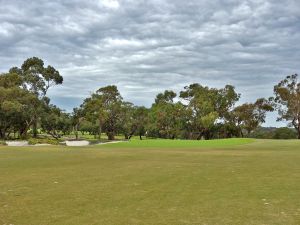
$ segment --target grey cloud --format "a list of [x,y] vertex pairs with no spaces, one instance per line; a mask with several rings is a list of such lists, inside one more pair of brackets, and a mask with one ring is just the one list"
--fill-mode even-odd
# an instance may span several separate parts
[[274,84],[286,75],[299,72],[300,44],[300,2],[296,0],[279,1],[275,0],[225,0],[203,1],[193,0],[189,1],[173,0],[88,0],[84,1],[72,0],[35,1],[31,0],[0,0],[0,72],[6,72],[11,66],[20,65],[26,57],[37,56],[59,69],[65,80],[64,86],[53,88],[49,93],[60,107],[70,109],[93,91],[104,85],[111,84],[118,85],[125,99],[140,104],[150,105],[157,93],[165,89],[173,89],[178,91],[190,83],[197,82],[211,86],[221,87],[228,83],[235,85],[242,94],[242,101],[252,101],[259,97],[267,97],[271,95]]

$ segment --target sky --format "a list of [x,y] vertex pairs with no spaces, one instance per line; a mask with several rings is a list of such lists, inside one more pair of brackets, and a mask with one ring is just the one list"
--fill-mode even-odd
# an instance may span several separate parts
[[[239,103],[252,102],[261,97],[270,97],[273,93],[273,86],[286,76],[300,72],[300,0],[294,0],[180,0],[35,0],[0,0],[0,72],[5,72],[13,66],[20,66],[25,59],[36,56],[44,60],[45,64],[54,66],[64,78],[64,84],[51,89],[49,93],[53,103],[68,111],[81,104],[82,100],[101,87],[113,84],[117,85],[124,99],[139,105],[150,106],[157,94],[167,89],[178,92],[191,83],[198,83],[212,87],[221,88],[228,84],[234,85],[242,97]],[[276,113],[270,113],[264,126],[281,126],[283,123],[276,123]]]

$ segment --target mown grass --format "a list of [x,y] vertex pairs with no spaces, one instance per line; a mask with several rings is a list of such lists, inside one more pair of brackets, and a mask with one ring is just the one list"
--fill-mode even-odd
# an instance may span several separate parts
[[133,141],[129,143],[112,144],[74,148],[61,146],[16,148],[4,146],[0,147],[0,224],[29,225],[80,225],[84,224],[125,225],[167,224],[174,225],[192,224],[221,225],[245,224],[250,225],[291,225],[300,223],[300,141],[248,140],[232,139],[219,141],[199,142],[154,140],[148,141]]
[[231,138],[233,139],[229,139],[207,140],[182,140],[174,139],[176,140],[158,139],[145,139],[141,141],[142,140],[133,139],[129,141],[108,145],[108,147],[115,148],[184,148],[196,148],[215,147],[217,148],[229,146],[229,147],[237,145],[246,144],[254,142],[255,139],[250,139],[244,138],[246,139],[238,138]]

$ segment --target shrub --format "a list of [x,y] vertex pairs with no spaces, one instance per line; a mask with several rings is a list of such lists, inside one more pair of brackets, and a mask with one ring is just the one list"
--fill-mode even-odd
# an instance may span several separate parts
[[295,139],[297,138],[297,134],[295,130],[287,127],[282,127],[277,129],[276,130],[274,135],[274,139]]
[[5,141],[0,140],[0,146],[2,146],[7,145]]
[[30,145],[43,144],[59,145],[59,140],[46,138],[38,139],[40,138],[30,138],[28,141],[28,142]]

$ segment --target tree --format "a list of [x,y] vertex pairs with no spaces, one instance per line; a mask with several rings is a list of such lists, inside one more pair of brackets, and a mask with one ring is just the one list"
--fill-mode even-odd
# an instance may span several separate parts
[[78,140],[78,135],[79,127],[81,123],[84,119],[84,115],[83,110],[82,108],[74,108],[73,111],[71,119],[73,128],[75,135],[76,140]]
[[289,122],[289,126],[293,126],[297,132],[298,138],[299,140],[300,138],[300,84],[298,81],[298,76],[299,75],[295,74],[294,75],[288,76],[283,80],[278,83],[278,84],[274,86],[274,93],[275,97],[271,98],[278,112],[279,116],[277,120],[278,121],[287,121]]
[[124,134],[125,138],[126,139],[130,139],[131,137],[134,133],[134,120],[133,116],[134,108],[132,103],[128,102],[122,102],[121,107],[120,114],[119,125],[118,125],[120,132]]
[[22,80],[20,76],[16,73],[9,72],[11,73],[4,74],[0,76],[0,138],[9,138],[11,132],[15,133],[18,132],[20,136],[25,137],[33,121],[32,116],[33,110],[39,103],[39,99],[35,95],[31,93],[27,90],[21,88]]
[[187,104],[187,109],[190,115],[189,124],[190,137],[193,138],[194,135],[196,135],[196,139],[201,139],[203,136],[205,139],[209,139],[213,136],[212,131],[216,124],[219,119],[225,123],[229,120],[230,111],[234,105],[239,99],[240,95],[236,93],[234,87],[230,85],[226,85],[225,88],[219,89],[205,87],[199,84],[195,83],[185,87],[185,90],[180,92],[180,96]]
[[295,130],[291,128],[285,127],[280,127],[282,128],[277,128],[275,131],[275,133],[273,137],[275,139],[293,139],[297,138],[297,134]]
[[84,104],[83,102],[82,108],[86,118],[93,122],[98,121],[99,125],[99,139],[101,134],[103,127],[107,135],[109,140],[114,140],[116,134],[118,130],[120,125],[120,121],[122,110],[122,98],[116,86],[111,85],[109,86],[103,87],[99,89],[89,98],[85,99]]
[[81,107],[82,107],[84,116],[87,121],[89,121],[94,124],[97,124],[98,130],[96,133],[98,133],[98,137],[99,141],[101,139],[102,127],[104,122],[106,118],[106,111],[104,110],[103,99],[101,95],[97,94],[91,94],[93,95],[89,98],[85,98],[84,102]]
[[133,120],[132,131],[132,135],[129,136],[129,140],[131,138],[134,133],[140,137],[140,140],[142,140],[142,136],[145,135],[148,122],[148,117],[149,111],[146,107],[140,106],[135,106],[133,110]]
[[121,110],[122,100],[122,98],[116,86],[112,85],[104,87],[96,91],[96,95],[100,95],[101,99],[101,104],[105,113],[106,117],[103,125],[109,140],[114,140],[118,127]]
[[43,131],[50,135],[54,138],[56,139],[60,138],[60,137],[71,129],[71,124],[69,116],[60,109],[57,107],[53,105],[45,105],[45,109],[43,114],[41,116],[41,127]]
[[184,106],[179,102],[175,103],[174,98],[176,97],[176,93],[172,91],[167,90],[163,93],[161,93],[156,96],[155,102],[152,106],[149,115],[149,121],[148,130],[150,135],[155,137],[155,136],[163,138],[169,138],[173,139],[178,137],[180,134],[182,126],[182,114],[184,110]]
[[254,103],[246,103],[236,107],[233,111],[233,114],[235,118],[236,124],[240,131],[240,136],[244,136],[243,130],[246,130],[248,135],[261,124],[265,122],[266,114],[268,112],[273,111],[273,107],[271,103],[265,99],[264,98],[260,98]]
[[[25,60],[20,68],[14,67],[10,69],[10,73],[14,73],[19,75],[21,77],[23,89],[26,89],[37,96],[41,100],[39,101],[44,101],[49,88],[55,85],[62,84],[63,78],[55,68],[50,65],[44,68],[44,61],[36,57],[32,57]],[[33,136],[36,137],[37,135],[37,129],[38,117],[42,112],[42,103],[41,105],[37,105],[32,109],[33,113],[32,112],[33,122],[32,121],[33,128]]]

